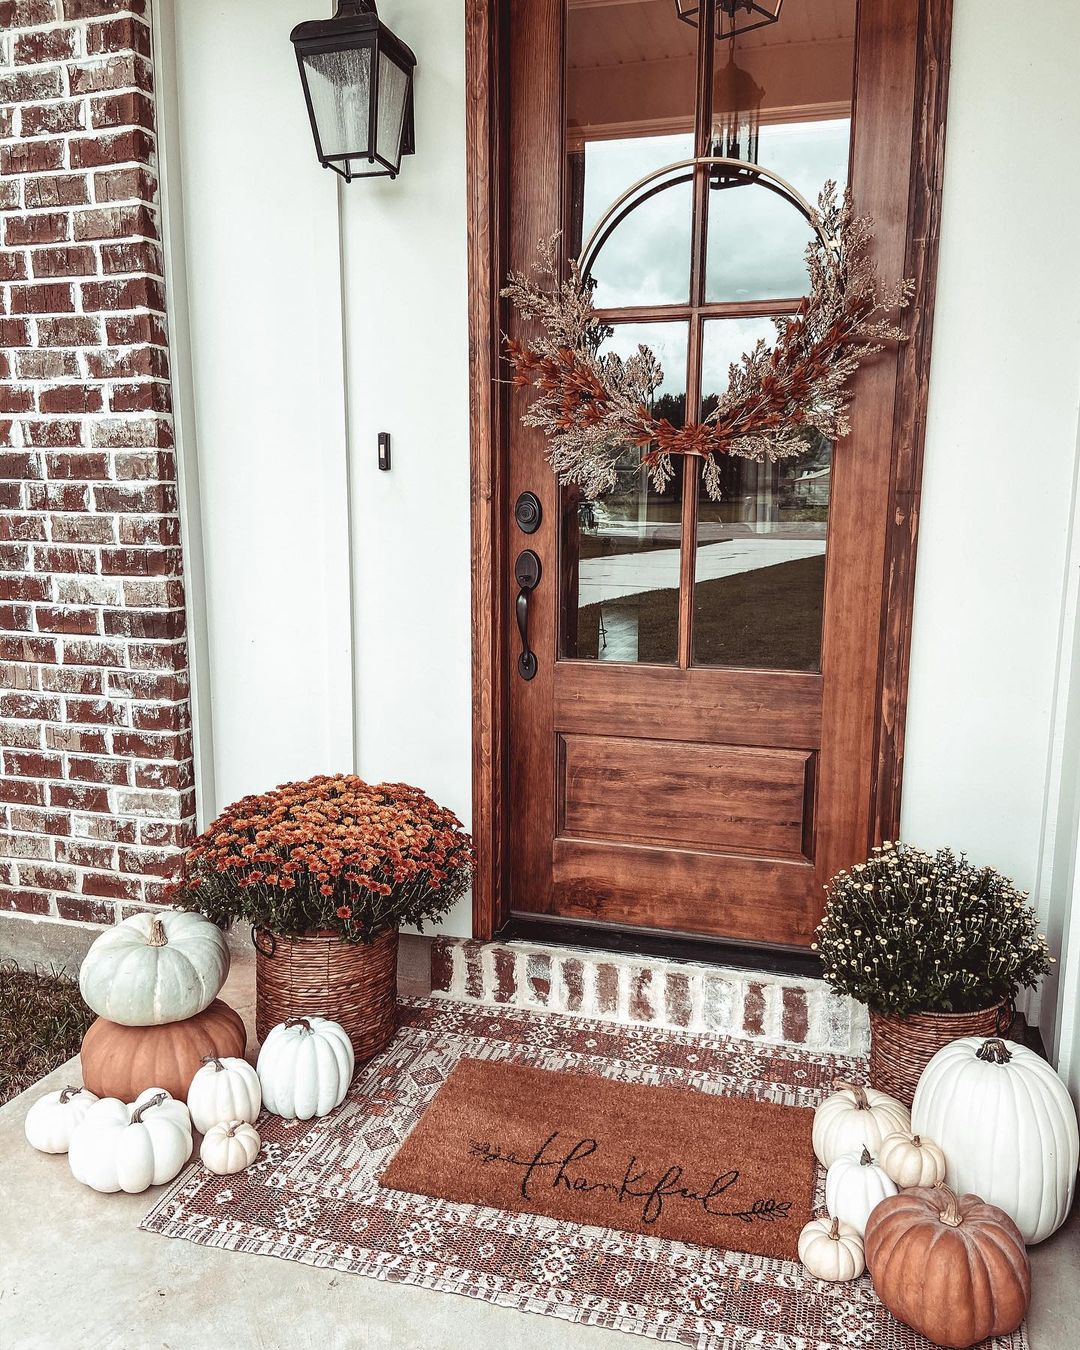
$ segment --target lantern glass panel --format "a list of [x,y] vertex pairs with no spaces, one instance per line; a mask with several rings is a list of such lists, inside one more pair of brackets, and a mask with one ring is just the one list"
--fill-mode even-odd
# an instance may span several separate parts
[[350,155],[366,155],[368,150],[372,64],[372,48],[366,47],[305,54],[304,59],[308,87],[323,158],[334,158]]
[[384,50],[379,53],[379,75],[376,150],[379,156],[393,166],[396,172],[400,162],[406,107],[410,78],[409,73],[395,62]]

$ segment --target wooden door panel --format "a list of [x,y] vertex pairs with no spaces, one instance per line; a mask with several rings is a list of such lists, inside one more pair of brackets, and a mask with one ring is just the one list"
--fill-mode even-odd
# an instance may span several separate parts
[[[925,387],[930,342],[921,340],[917,363],[886,350],[861,372],[853,388],[852,434],[833,448],[820,673],[694,666],[697,491],[683,493],[678,666],[558,659],[561,589],[579,562],[561,533],[560,498],[539,432],[520,423],[531,402],[526,390],[505,388],[497,402],[503,477],[474,483],[482,521],[501,512],[478,622],[486,628],[488,598],[495,617],[494,660],[474,685],[480,705],[506,708],[506,735],[492,755],[490,774],[506,784],[507,879],[480,886],[478,931],[488,936],[507,912],[799,948],[809,946],[830,874],[863,858],[878,829],[876,770],[883,736],[892,748],[903,741],[893,667],[903,667],[907,629],[890,618],[892,534],[900,492],[897,464],[915,464],[903,482],[917,481]],[[851,181],[857,209],[874,214],[876,259],[886,282],[909,271],[919,281],[919,307],[932,304],[934,239],[913,238],[913,223],[927,216],[919,203],[940,193],[940,139],[925,136],[928,89],[940,114],[946,81],[919,56],[920,42],[936,61],[947,47],[949,0],[898,6],[888,0],[857,0]],[[538,241],[567,226],[566,37],[568,13],[620,8],[563,0],[499,0],[487,56],[500,73],[500,114],[489,130],[501,162],[496,288],[508,271],[529,268]],[[545,575],[530,599],[530,642],[540,661],[535,680],[521,681],[515,667],[513,558],[525,546],[537,550]],[[704,311],[703,253],[695,243],[686,409],[700,405]],[[513,526],[512,504],[522,490],[539,494],[544,518],[536,534],[525,536]],[[490,334],[528,337],[528,325],[506,312]],[[699,100],[711,79],[704,39],[698,53]],[[713,209],[703,174],[694,184],[696,212]],[[695,150],[706,151],[699,101]],[[664,659],[654,644],[639,648],[651,660]],[[607,315],[616,324],[633,316],[624,308]],[[487,653],[493,643],[478,630],[477,643]],[[903,554],[909,582],[914,545]],[[770,622],[765,604],[750,622]],[[702,15],[715,15],[713,0],[703,0]]]
[[648,847],[623,843],[556,839],[553,850],[553,911],[564,918],[637,928],[687,933],[786,946],[807,946],[818,918],[813,865],[806,861],[787,861]]
[[809,831],[809,790],[812,780],[812,754],[808,752],[599,736],[567,736],[559,739],[559,836],[580,839],[620,839],[663,847],[672,845],[756,854],[801,856]]
[[580,662],[557,662],[554,672],[554,725],[558,731],[589,733],[601,728],[613,735],[725,744],[814,749],[821,744],[822,681],[820,676],[785,672],[612,665]]

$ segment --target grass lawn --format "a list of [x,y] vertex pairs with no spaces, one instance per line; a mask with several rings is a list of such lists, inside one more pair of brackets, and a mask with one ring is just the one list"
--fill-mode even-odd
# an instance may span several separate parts
[[60,973],[40,970],[26,971],[7,959],[0,962],[0,1104],[6,1102],[78,1052],[84,1033],[95,1017],[81,999],[77,982]]
[[[825,559],[823,555],[778,564],[697,584],[694,589],[694,664],[803,671],[818,671],[820,664]],[[648,592],[604,603],[605,612],[623,610],[636,615],[638,631],[638,661],[645,663],[671,663],[677,654],[678,601],[674,590]],[[583,607],[578,614],[578,654],[583,658],[596,657],[599,640],[599,604]]]

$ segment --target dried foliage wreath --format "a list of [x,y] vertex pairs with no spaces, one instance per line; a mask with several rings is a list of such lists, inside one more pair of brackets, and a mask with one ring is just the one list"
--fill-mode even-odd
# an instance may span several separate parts
[[569,262],[569,279],[559,282],[558,235],[541,243],[532,276],[512,272],[504,292],[525,320],[538,320],[544,332],[529,342],[505,339],[514,385],[535,386],[538,394],[522,421],[545,432],[549,445],[548,459],[561,484],[577,484],[591,498],[615,487],[617,466],[631,447],[648,448],[641,457],[657,491],[663,491],[673,474],[674,454],[701,456],[705,489],[714,501],[722,497],[718,455],[777,460],[799,454],[805,448],[804,429],[812,428],[831,440],[849,434],[847,384],[863,360],[904,335],[886,316],[909,303],[914,287],[909,279],[883,289],[868,253],[872,221],[854,214],[850,192],[838,200],[835,184],[829,181],[821,193],[811,221],[817,233],[806,252],[811,288],[794,315],[775,319],[777,338],[772,347],[762,340],[729,368],[729,386],[707,418],[678,427],[650,411],[654,393],[664,380],[655,354],[642,344],[630,358],[598,350],[611,330],[597,317],[592,301],[594,282],[583,276],[578,261]]

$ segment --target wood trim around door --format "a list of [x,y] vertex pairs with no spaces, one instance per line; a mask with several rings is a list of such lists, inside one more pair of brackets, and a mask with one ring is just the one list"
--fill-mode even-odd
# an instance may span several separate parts
[[[507,497],[505,386],[500,381],[505,310],[499,295],[506,272],[508,226],[504,168],[507,142],[506,39],[511,0],[465,0],[467,183],[470,382],[473,676],[473,831],[476,853],[473,893],[473,935],[482,941],[494,938],[508,918],[508,779],[510,615],[505,577],[511,505]],[[896,68],[912,72],[910,133],[897,127],[895,136],[911,135],[911,165],[904,272],[916,281],[915,296],[904,321],[909,338],[898,357],[892,428],[889,519],[885,525],[876,709],[866,821],[866,847],[899,834],[904,742],[920,490],[933,319],[944,153],[952,0],[919,0],[915,50],[903,23],[883,33],[878,40],[898,43]],[[877,51],[877,59],[893,64],[892,53]]]

